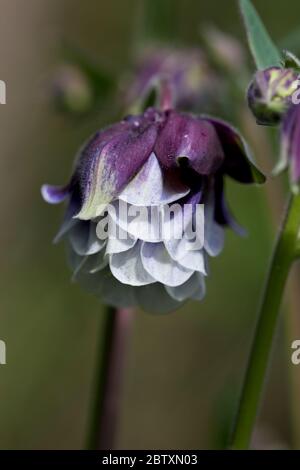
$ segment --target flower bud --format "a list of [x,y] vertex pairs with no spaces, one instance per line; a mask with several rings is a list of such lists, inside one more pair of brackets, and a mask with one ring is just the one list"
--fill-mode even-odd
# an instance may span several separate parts
[[248,103],[251,110],[256,118],[258,124],[265,125],[274,125],[278,124],[291,103],[294,94],[297,90],[299,84],[297,74],[293,69],[282,69],[278,67],[272,67],[265,70],[257,72],[248,90]]

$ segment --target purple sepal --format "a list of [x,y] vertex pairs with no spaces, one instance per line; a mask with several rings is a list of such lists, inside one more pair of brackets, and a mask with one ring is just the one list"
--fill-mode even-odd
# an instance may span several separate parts
[[60,203],[66,199],[69,195],[70,191],[70,187],[69,185],[63,186],[56,186],[45,184],[41,187],[41,192],[43,199],[47,202],[51,204],[56,204]]
[[248,231],[238,224],[231,212],[229,208],[225,197],[224,180],[223,176],[221,174],[216,176],[215,181],[214,187],[215,197],[215,213],[214,217],[216,222],[220,225],[229,227],[237,234],[241,236],[246,236]]
[[201,175],[208,175],[214,173],[221,166],[224,159],[224,153],[217,134],[212,124],[204,119],[199,119],[192,116],[174,111],[170,111],[165,124],[158,137],[155,147],[155,153],[158,159],[164,168],[172,168],[187,165]]
[[153,149],[163,117],[158,111],[150,108],[141,116],[130,116],[119,123],[96,134],[83,149],[80,155],[76,171],[83,196],[83,205],[77,217],[85,220],[99,216],[102,208],[118,195],[138,172],[150,155]]
[[73,186],[72,193],[65,212],[62,223],[57,234],[56,235],[53,241],[54,243],[58,243],[69,231],[78,221],[74,218],[79,211],[81,206],[81,197],[79,189],[78,184]]
[[265,177],[254,164],[248,145],[236,129],[222,120],[211,117],[206,117],[214,126],[224,149],[225,159],[221,170],[237,181],[245,184],[256,183],[261,184],[265,182]]

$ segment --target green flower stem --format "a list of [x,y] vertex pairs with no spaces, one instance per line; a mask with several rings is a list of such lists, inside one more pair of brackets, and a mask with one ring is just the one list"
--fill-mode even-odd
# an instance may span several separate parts
[[92,405],[90,419],[91,427],[88,438],[87,448],[91,450],[103,450],[114,449],[120,408],[120,402],[123,374],[132,314],[131,309],[121,309],[107,308],[105,313],[104,323],[101,322],[99,338],[99,349],[96,366],[95,383],[93,388]]
[[231,449],[248,449],[258,410],[275,332],[281,303],[285,286],[291,266],[297,254],[299,242],[298,237],[300,225],[300,195],[292,195],[288,206],[283,223],[279,232],[278,238],[273,255],[269,271],[261,305],[253,343],[249,361],[245,377],[231,444]]

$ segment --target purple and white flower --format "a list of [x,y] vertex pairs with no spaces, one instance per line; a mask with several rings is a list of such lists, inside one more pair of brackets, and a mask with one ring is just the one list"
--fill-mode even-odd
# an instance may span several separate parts
[[[205,116],[197,117],[172,110],[162,111],[151,107],[140,115],[127,117],[120,122],[98,132],[84,145],[76,161],[74,171],[69,183],[62,187],[43,185],[42,194],[47,202],[54,204],[67,200],[67,207],[64,219],[55,241],[66,239],[70,263],[76,279],[88,289],[97,294],[107,303],[117,307],[138,305],[148,312],[161,312],[173,310],[189,299],[201,300],[205,294],[205,280],[208,270],[208,256],[216,256],[222,251],[224,243],[224,229],[227,225],[238,231],[238,226],[229,212],[224,195],[224,185],[226,175],[243,184],[264,182],[264,177],[252,162],[246,144],[236,130],[221,120]],[[178,224],[175,213],[171,221],[179,236],[161,238],[154,241],[148,238],[149,224],[154,228],[156,217],[138,223],[124,224],[118,207],[120,202],[131,208],[144,207],[164,213],[174,202],[183,208],[192,207],[183,224]],[[187,233],[195,224],[195,209],[198,204],[204,204],[204,238],[202,246],[195,250]],[[118,227],[117,236],[97,237],[97,229],[105,219]]]

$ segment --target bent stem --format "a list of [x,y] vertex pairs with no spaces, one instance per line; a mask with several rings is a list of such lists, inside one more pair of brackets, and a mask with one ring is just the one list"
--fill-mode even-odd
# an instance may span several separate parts
[[105,313],[104,326],[102,322],[99,341],[99,349],[96,366],[95,379],[95,383],[93,389],[92,405],[90,418],[91,426],[88,438],[87,448],[91,450],[103,450],[114,449],[120,408],[120,400],[125,359],[132,315],[133,313],[131,309],[120,309],[108,308]]
[[300,224],[300,195],[291,196],[286,212],[278,237],[267,278],[264,292],[260,309],[252,347],[244,381],[230,448],[235,449],[247,449],[249,446],[253,428],[257,414],[263,387],[277,323],[279,311],[288,275],[292,264],[298,253],[298,236]]

